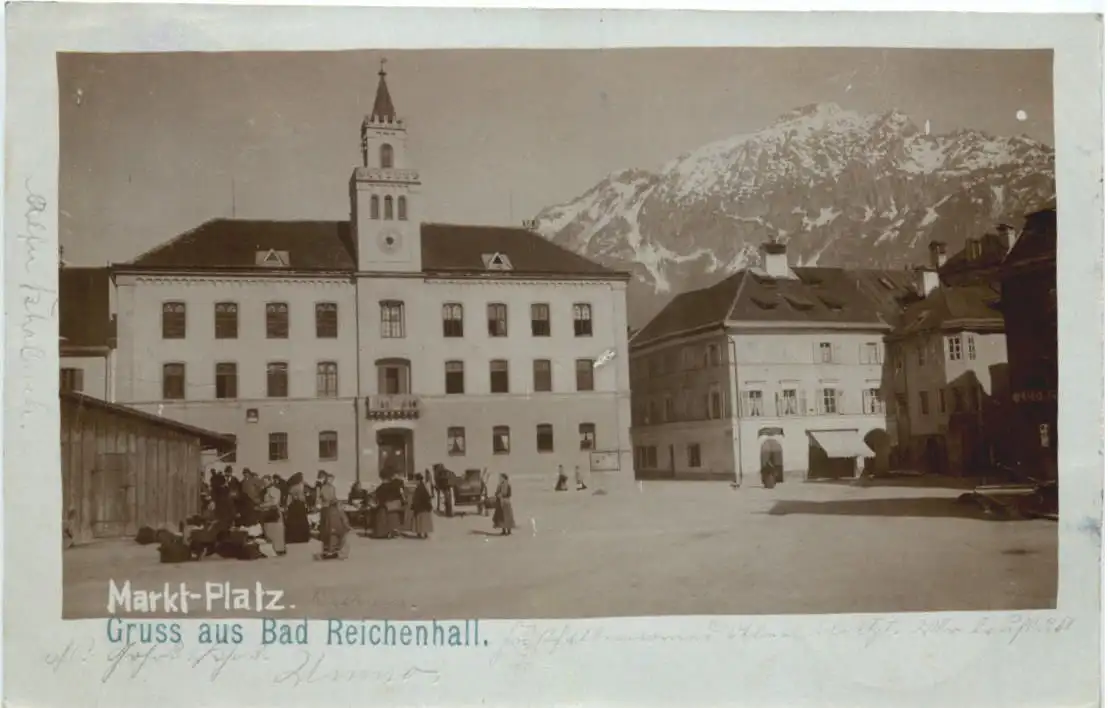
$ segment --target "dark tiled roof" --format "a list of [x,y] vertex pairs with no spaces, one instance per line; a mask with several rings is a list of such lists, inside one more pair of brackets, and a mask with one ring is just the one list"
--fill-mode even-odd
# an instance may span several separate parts
[[998,266],[1004,259],[1008,252],[1008,244],[1007,237],[997,233],[987,233],[979,239],[980,251],[975,258],[971,254],[969,241],[960,251],[949,257],[939,270],[940,275],[944,278],[961,274],[971,271],[984,270]]
[[[289,253],[289,268],[300,271],[351,272],[357,270],[357,257],[349,223],[345,221],[299,221],[293,222],[216,219],[208,222],[138,257],[127,266],[136,268],[195,269],[270,269],[256,266],[256,253],[272,250]],[[628,278],[627,274],[612,270],[557,245],[527,229],[508,227],[432,224],[421,224],[422,264],[424,272],[488,273],[484,257],[498,253],[506,256],[515,273],[544,275],[580,275]]]
[[1056,210],[1051,208],[1027,215],[1022,235],[1004,261],[1005,266],[1017,264],[1023,261],[1028,261],[1038,259],[1056,259],[1057,243],[1057,235]]
[[105,401],[76,392],[62,391],[59,396],[62,402],[79,408],[91,408],[134,419],[138,419],[157,426],[193,437],[203,445],[225,451],[234,449],[234,439],[213,431],[193,426],[126,406]]
[[273,250],[288,252],[290,269],[309,271],[352,271],[356,269],[356,258],[348,221],[281,221],[213,219],[139,256],[127,265],[142,268],[220,269],[256,268],[256,252]]
[[918,332],[938,330],[1003,331],[1003,315],[996,307],[1000,294],[988,285],[975,284],[959,286],[943,286],[935,289],[925,298],[906,307],[901,315],[893,333],[895,337],[909,336]]
[[636,337],[636,343],[641,345],[679,332],[732,323],[837,323],[891,325],[905,302],[915,299],[915,274],[905,270],[852,270],[836,268],[800,267],[791,269],[796,278],[771,278],[761,273],[748,270],[741,271],[710,287],[677,295]]
[[371,117],[377,120],[387,122],[394,122],[397,116],[386,81],[386,72],[382,69],[379,73],[379,80],[372,112]]
[[58,302],[59,332],[62,348],[91,347],[115,347],[110,307],[110,275],[107,268],[64,267],[59,269],[59,293]]
[[487,272],[483,256],[499,253],[509,258],[513,272],[531,274],[557,274],[611,276],[627,276],[620,272],[606,267],[561,247],[533,232],[522,228],[511,227],[436,224],[421,224],[422,264],[424,272]]

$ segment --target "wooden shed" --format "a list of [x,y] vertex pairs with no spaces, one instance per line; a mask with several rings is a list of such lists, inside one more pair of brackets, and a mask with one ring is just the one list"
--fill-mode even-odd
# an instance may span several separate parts
[[140,527],[174,526],[200,510],[200,489],[203,469],[200,455],[206,450],[226,451],[234,446],[233,441],[220,434],[74,392],[61,392],[61,455],[64,526],[74,543],[81,543],[100,538],[134,535]]

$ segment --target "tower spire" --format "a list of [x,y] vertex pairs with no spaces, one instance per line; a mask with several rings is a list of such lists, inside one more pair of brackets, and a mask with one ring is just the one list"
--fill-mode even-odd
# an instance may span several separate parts
[[380,59],[380,69],[378,73],[379,79],[374,103],[370,118],[374,121],[385,123],[392,123],[396,122],[396,113],[387,84],[385,66],[387,62],[386,58]]

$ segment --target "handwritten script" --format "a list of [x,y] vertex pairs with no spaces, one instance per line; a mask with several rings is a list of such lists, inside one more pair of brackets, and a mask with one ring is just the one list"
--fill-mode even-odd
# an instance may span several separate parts
[[24,203],[23,220],[16,238],[20,246],[16,263],[22,266],[21,272],[17,271],[18,293],[16,300],[19,343],[20,375],[20,427],[25,430],[29,418],[37,412],[50,411],[50,401],[43,395],[36,367],[37,363],[45,360],[48,352],[58,350],[51,324],[57,313],[57,290],[41,285],[51,277],[49,269],[57,260],[46,257],[51,251],[43,218],[48,206],[46,198],[34,190],[29,177],[24,183]]

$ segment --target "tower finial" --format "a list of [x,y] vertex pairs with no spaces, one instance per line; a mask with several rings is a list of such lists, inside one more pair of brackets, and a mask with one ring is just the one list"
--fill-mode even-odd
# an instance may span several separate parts
[[383,57],[380,60],[380,67],[378,75],[382,77],[386,76],[387,72],[385,70],[385,66],[387,63],[387,58]]

